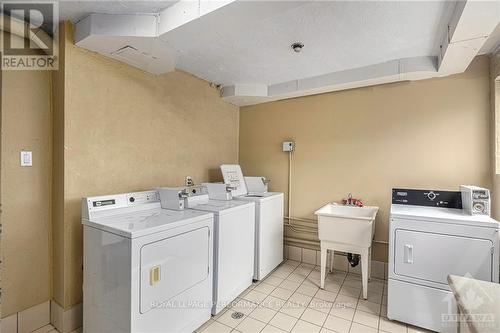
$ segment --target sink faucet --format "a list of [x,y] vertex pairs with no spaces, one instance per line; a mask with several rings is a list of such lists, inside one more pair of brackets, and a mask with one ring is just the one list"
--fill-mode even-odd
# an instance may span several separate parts
[[343,199],[342,201],[344,205],[349,206],[363,207],[363,202],[359,199],[357,199],[353,198],[352,193],[349,193],[347,199]]

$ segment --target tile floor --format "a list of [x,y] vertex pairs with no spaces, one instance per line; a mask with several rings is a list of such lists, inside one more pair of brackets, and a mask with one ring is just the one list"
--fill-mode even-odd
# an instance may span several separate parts
[[[51,324],[44,326],[34,331],[31,332],[33,333],[59,333]],[[82,333],[83,331],[83,329],[81,327],[71,332],[72,333]]]
[[[252,285],[224,310],[200,327],[197,332],[201,333],[248,332],[277,333],[281,332],[328,333],[332,332],[341,333],[406,333],[425,332],[425,330],[387,319],[387,281],[372,278],[369,284],[368,300],[364,300],[361,295],[361,276],[356,274],[337,271],[327,274],[324,290],[319,289],[320,270],[318,266],[287,260],[265,279]],[[232,314],[237,311],[245,314],[241,319],[233,319]]]

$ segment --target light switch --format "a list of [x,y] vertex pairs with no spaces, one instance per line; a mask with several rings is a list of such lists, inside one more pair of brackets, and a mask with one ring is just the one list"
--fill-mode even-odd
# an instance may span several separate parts
[[31,167],[32,165],[32,151],[21,151],[20,156],[20,162],[22,167]]

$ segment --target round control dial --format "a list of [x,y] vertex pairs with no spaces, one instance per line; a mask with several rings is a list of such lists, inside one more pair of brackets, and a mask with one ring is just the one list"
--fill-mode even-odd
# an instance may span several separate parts
[[430,199],[432,201],[436,198],[436,194],[435,193],[431,191],[431,193],[430,191],[427,195],[428,199]]

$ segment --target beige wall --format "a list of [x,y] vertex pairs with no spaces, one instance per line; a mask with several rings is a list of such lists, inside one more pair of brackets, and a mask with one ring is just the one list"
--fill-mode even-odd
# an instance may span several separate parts
[[[50,71],[2,71],[2,113],[1,178],[2,234],[1,253],[3,265],[2,272],[2,318],[48,300],[50,296],[50,245],[49,241],[51,190],[51,107]],[[20,150],[31,150],[33,154],[33,167],[20,167]]]
[[69,30],[65,51],[63,132],[64,142],[58,142],[59,146],[64,145],[64,240],[54,252],[65,250],[69,258],[62,260],[64,267],[55,267],[55,271],[62,271],[63,278],[54,287],[54,299],[66,308],[82,301],[82,234],[80,206],[81,197],[150,189],[157,186],[182,185],[186,176],[190,175],[198,183],[219,177],[218,166],[222,163],[233,163],[238,161],[238,108],[222,101],[217,90],[204,81],[178,70],[158,77],[76,47],[71,43]]
[[[288,162],[287,155],[281,151],[281,141],[292,138],[296,143],[296,150],[293,154],[293,165],[292,216],[313,218],[314,210],[331,201],[339,201],[350,192],[370,205],[378,205],[380,209],[376,223],[376,240],[388,240],[388,219],[392,187],[451,189],[456,191],[460,184],[475,184],[491,188],[489,81],[489,59],[482,56],[474,61],[466,73],[445,78],[434,79],[377,86],[274,102],[240,108],[240,163],[246,175],[264,175],[271,179],[271,190],[287,192]],[[374,251],[374,259],[387,260],[386,245],[376,244]],[[308,235],[286,231],[287,237],[316,240],[316,235]]]
[[491,123],[492,139],[491,143],[493,148],[492,150],[493,180],[493,188],[492,203],[493,215],[496,219],[500,219],[500,195],[497,194],[500,192],[500,115],[500,51],[498,51],[490,57],[490,99],[492,119]]

